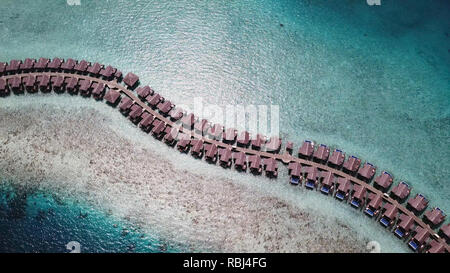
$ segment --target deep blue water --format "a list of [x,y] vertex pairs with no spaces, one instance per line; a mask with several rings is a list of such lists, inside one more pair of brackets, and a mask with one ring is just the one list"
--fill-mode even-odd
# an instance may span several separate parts
[[173,252],[187,250],[180,247],[175,247],[169,243],[150,236],[124,220],[119,220],[108,214],[95,209],[93,207],[65,197],[60,197],[44,191],[13,187],[10,183],[3,181],[0,185],[0,252],[48,252],[53,253],[70,252],[66,246],[69,242],[79,242],[81,252],[97,253],[112,252],[118,253],[125,252],[146,252],[150,253]]

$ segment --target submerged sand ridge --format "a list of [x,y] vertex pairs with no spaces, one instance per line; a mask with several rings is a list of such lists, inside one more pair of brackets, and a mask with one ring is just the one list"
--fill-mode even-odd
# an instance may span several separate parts
[[[132,141],[114,126],[108,107],[68,96],[55,98],[75,101],[70,107],[56,103],[32,103],[34,99],[46,101],[47,97],[27,96],[27,98],[15,98],[5,107],[0,107],[0,158],[0,171],[5,178],[30,187],[37,187],[62,193],[88,202],[101,209],[128,220],[144,229],[157,233],[173,242],[192,246],[192,250],[210,251],[317,252],[365,252],[368,240],[335,218],[315,215],[279,195],[253,187],[249,184],[239,183],[230,178],[219,177],[212,174],[196,174],[174,165],[174,160],[169,160],[150,147]],[[123,122],[123,126],[129,130],[138,130],[118,113],[114,112]],[[244,180],[256,179],[247,174],[236,174],[238,178]],[[196,160],[188,156],[176,155],[188,161]],[[29,102],[20,104],[18,100],[29,100]],[[150,136],[146,136],[150,141],[154,141]]]

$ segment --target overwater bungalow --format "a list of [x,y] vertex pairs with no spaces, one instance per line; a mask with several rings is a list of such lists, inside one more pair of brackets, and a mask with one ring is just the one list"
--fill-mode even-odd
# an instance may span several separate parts
[[206,135],[208,128],[209,130],[210,124],[207,119],[200,119],[196,121],[194,125],[194,131],[198,134],[202,135]]
[[265,145],[267,153],[268,152],[273,153],[277,153],[280,151],[281,145],[282,143],[281,138],[274,136],[269,139],[269,140]]
[[81,79],[79,82],[79,90],[81,95],[84,96],[90,96],[91,88],[91,84],[92,84],[90,80],[86,79]]
[[424,222],[427,224],[432,228],[434,228],[438,226],[442,223],[443,223],[446,217],[445,213],[440,209],[440,208],[436,207],[426,212],[423,217]]
[[308,166],[305,171],[306,175],[305,181],[305,187],[308,189],[314,189],[317,187],[319,178],[319,172],[317,168],[313,166]]
[[34,66],[34,65],[36,61],[35,59],[27,58],[26,58],[23,63],[20,64],[20,66],[19,70],[25,72],[29,72],[33,70]]
[[350,203],[352,207],[357,208],[359,209],[365,205],[366,195],[367,191],[366,187],[358,184],[354,184],[353,187],[351,201]]
[[290,162],[288,166],[288,173],[290,176],[290,183],[294,185],[297,185],[301,183],[302,171],[302,166],[300,163],[293,161],[294,162]]
[[313,160],[320,163],[324,163],[327,162],[329,156],[330,150],[328,146],[323,144],[320,144],[317,149],[313,154]]
[[190,147],[191,138],[190,135],[183,133],[179,133],[177,139],[178,137],[178,141],[177,146],[178,150],[182,152],[187,153]]
[[87,71],[89,67],[90,63],[84,60],[82,60],[76,64],[74,68],[74,71],[80,74],[86,74]]
[[416,196],[415,197],[408,200],[407,204],[407,208],[413,212],[414,214],[418,215],[424,211],[427,208],[429,201],[424,195],[420,194],[416,194]]
[[357,157],[352,155],[353,156],[348,157],[347,161],[344,162],[343,169],[344,172],[353,175],[355,175],[359,168],[362,160]]
[[222,133],[223,135],[224,128],[222,125],[218,124],[214,124],[213,126],[208,128],[207,133],[207,135],[211,138],[216,140],[220,140],[222,137]]
[[113,106],[116,106],[119,101],[120,97],[120,93],[118,91],[111,89],[105,94],[104,98],[107,103]]
[[257,134],[251,141],[251,148],[255,150],[260,150],[263,144],[264,145],[266,143],[266,139],[264,135],[260,134]]
[[430,234],[428,230],[419,226],[417,226],[413,234],[413,238],[409,241],[408,245],[410,248],[416,252],[422,252],[422,251],[425,247],[428,239],[430,238]]
[[445,253],[445,248],[444,244],[433,239],[432,241],[428,244],[426,253]]
[[102,77],[104,79],[110,81],[108,80],[112,80],[117,69],[109,65],[103,69],[101,69],[99,73]]
[[179,132],[177,128],[172,128],[172,127],[168,125],[165,129],[165,133],[164,138],[163,138],[166,144],[170,146],[174,146],[176,142],[176,138]]
[[129,72],[123,79],[123,81],[130,89],[134,89],[134,88],[139,82],[139,77],[133,73]]
[[[96,62],[96,63],[89,65],[87,72],[91,75],[95,77],[98,77],[101,70],[103,68],[102,65]],[[131,75],[130,74],[128,81],[131,82],[133,80]],[[132,72],[131,74],[135,76]]]
[[146,97],[146,99],[149,105],[153,108],[155,108],[160,102],[164,101],[164,99],[159,93],[155,93],[152,95],[150,95]]
[[[27,92],[32,93],[36,92],[37,91],[36,82],[36,77],[32,75],[29,75],[24,78],[23,86],[24,85]],[[56,88],[55,89],[56,91]]]
[[341,168],[344,162],[345,158],[345,152],[344,154],[341,150],[335,149],[332,154],[328,161],[328,165],[334,168],[339,169]]
[[223,142],[229,144],[234,144],[236,140],[237,134],[237,130],[233,128],[230,128],[226,129],[223,135]]
[[227,168],[231,167],[232,163],[232,153],[231,149],[227,148],[220,148],[218,152],[219,154],[219,162],[222,167]]
[[148,133],[150,130],[152,126],[153,122],[155,118],[153,114],[150,113],[145,111],[141,116],[142,119],[139,125],[140,127],[143,131]]
[[151,87],[147,86],[142,86],[144,87],[138,87],[136,90],[136,92],[138,96],[141,100],[145,101],[148,96],[152,96],[154,93],[153,89]]
[[250,133],[246,131],[242,131],[237,138],[237,146],[244,147],[248,147],[250,142]]
[[192,139],[190,144],[191,146],[191,153],[194,157],[199,158],[200,158],[203,156],[204,150],[204,144],[203,140],[196,139]]
[[265,170],[267,176],[269,177],[276,178],[278,174],[278,165],[277,161],[273,158],[264,158],[263,161],[264,170]]
[[438,234],[448,243],[446,244],[450,244],[450,223],[447,224],[442,226],[441,227]]
[[37,80],[39,89],[43,92],[49,92],[51,91],[50,84],[50,77],[47,75],[39,75],[41,76],[37,76]]
[[205,147],[206,152],[205,155],[205,159],[210,162],[212,163],[216,163],[217,161],[218,155],[217,157],[218,151],[217,145],[213,143],[214,144],[206,144]]
[[49,59],[45,58],[40,58],[34,65],[34,69],[37,71],[45,71],[43,70],[47,69],[48,63],[49,63]]
[[158,119],[155,119],[152,124],[153,128],[151,130],[152,135],[157,139],[161,139],[163,136],[164,134],[165,124],[166,126],[165,122]]
[[76,61],[73,59],[70,58],[66,60],[61,64],[61,69],[66,72],[73,72],[74,70],[75,64],[76,66]]
[[390,187],[392,185],[393,179],[392,175],[389,173],[385,171],[383,171],[380,175],[376,177],[374,183],[374,187],[378,189],[383,192],[387,192],[387,191]]
[[240,171],[246,171],[247,167],[247,158],[245,153],[243,152],[235,152],[234,151],[233,156],[235,167],[236,169]]
[[185,115],[181,118],[181,122],[184,128],[189,129],[187,130],[192,130],[194,124],[197,119],[194,115],[195,114],[191,113],[187,115]]
[[371,193],[370,193],[368,197],[369,202],[364,211],[365,214],[371,217],[375,217],[375,219],[378,215],[382,206],[382,201],[383,199],[381,194]]
[[19,71],[21,63],[23,63],[19,60],[11,60],[6,67],[5,71],[7,75],[8,74],[15,74]]
[[95,99],[98,100],[102,99],[104,92],[105,88],[105,84],[101,83],[98,83],[96,82],[92,84],[92,94]]
[[[64,77],[62,76],[52,76],[50,80],[51,84],[51,88],[56,92],[63,92],[64,90]],[[34,89],[35,84],[35,80],[32,88]],[[27,77],[29,78],[32,77],[31,75]]]
[[335,198],[341,201],[349,199],[348,198],[349,194],[351,190],[351,182],[346,178],[342,177],[338,177],[337,181],[336,182],[337,186]]
[[298,156],[301,158],[307,159],[311,158],[312,155],[314,151],[314,143],[308,140],[305,140],[300,148],[299,147]]
[[124,115],[128,115],[128,114],[130,111],[131,107],[134,103],[132,99],[127,96],[124,96],[119,104],[119,108],[120,112]]
[[363,166],[363,167],[359,169],[357,177],[367,183],[369,183],[373,177],[375,173],[377,168],[373,165],[370,163],[366,162]]
[[17,76],[14,77],[9,79],[8,80],[9,89],[13,92],[17,94],[17,93],[21,93],[23,92],[23,88],[21,80],[21,78]]
[[7,84],[6,80],[5,80],[2,78],[0,78],[0,96],[4,96],[8,95],[10,91],[9,92],[9,88]]
[[397,206],[390,203],[386,203],[384,207],[382,209],[382,215],[380,219],[380,224],[384,226],[385,228],[393,226],[398,214],[398,210]]
[[409,236],[414,224],[414,219],[410,216],[406,214],[401,213],[398,221],[399,221],[394,231],[394,234],[401,239],[406,238]]
[[[73,77],[70,77],[65,79],[65,87],[67,91],[71,94],[74,94],[79,90],[77,89],[78,85],[78,79]],[[38,77],[39,79],[39,76]]]
[[262,170],[261,163],[261,157],[258,155],[252,155],[248,157],[249,165],[250,169],[253,174],[261,174]]
[[401,203],[405,201],[408,198],[411,191],[411,188],[406,182],[402,181],[391,190],[390,195],[391,197]]
[[321,186],[320,191],[324,194],[329,195],[327,194],[333,193],[334,189],[334,185],[335,177],[333,173],[329,171],[324,171],[322,172],[321,173]]
[[55,58],[48,64],[47,68],[51,70],[49,71],[59,71],[61,67],[62,63],[63,65],[63,60],[57,57]]
[[169,113],[170,118],[172,121],[176,121],[180,120],[183,116],[184,111],[182,111],[184,110],[178,107],[175,108],[173,108]]
[[129,115],[129,119],[135,124],[139,123],[140,119],[141,121],[141,116],[143,112],[143,108],[139,105],[137,104],[133,104],[135,105],[131,106]]
[[164,102],[160,102],[157,106],[157,108],[159,111],[163,116],[167,116],[170,111],[174,106],[169,100],[164,100]]

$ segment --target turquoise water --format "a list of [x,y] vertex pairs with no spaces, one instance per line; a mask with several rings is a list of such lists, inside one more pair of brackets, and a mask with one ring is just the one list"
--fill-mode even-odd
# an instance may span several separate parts
[[450,32],[450,10],[448,1],[382,1],[382,6],[369,6],[363,1],[94,1],[80,0],[81,6],[68,6],[65,1],[4,1],[0,7],[3,17],[0,21],[0,59],[5,60],[39,56],[85,59],[111,64],[125,71],[133,71],[141,77],[141,82],[148,83],[175,103],[190,101],[193,96],[201,97],[208,103],[220,104],[280,104],[281,137],[300,143],[306,138],[338,148],[362,158],[394,174],[396,181],[405,180],[415,188],[413,193],[422,192],[432,200],[430,206],[438,205],[448,213],[450,209],[448,178],[450,174]]

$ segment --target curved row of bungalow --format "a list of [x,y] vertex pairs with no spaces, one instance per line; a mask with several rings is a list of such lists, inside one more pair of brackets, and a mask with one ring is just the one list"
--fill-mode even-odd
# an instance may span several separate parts
[[[219,124],[213,124],[181,109],[147,86],[138,87],[139,77],[130,72],[123,78],[122,73],[116,68],[86,61],[41,58],[37,60],[28,58],[23,61],[13,60],[8,63],[0,62],[0,96],[7,96],[12,92],[16,94],[37,92],[39,89],[43,92],[67,92],[106,101],[110,105],[118,108],[123,115],[127,117],[144,131],[185,153],[189,152],[196,158],[204,158],[212,164],[218,163],[225,168],[231,168],[233,164],[237,170],[245,172],[248,168],[253,174],[260,174],[264,171],[268,177],[278,177],[278,159],[288,164],[291,185],[304,185],[307,189],[318,190],[324,194],[333,196],[341,202],[348,202],[353,208],[363,210],[365,214],[379,221],[381,225],[393,231],[396,236],[407,241],[410,248],[418,252],[448,252],[450,240],[450,224],[443,225],[446,215],[438,206],[423,213],[427,208],[429,201],[424,195],[418,194],[407,201],[406,207],[413,215],[408,213],[400,204],[407,200],[412,188],[403,180],[389,191],[393,183],[393,176],[385,170],[375,177],[377,167],[366,161],[361,167],[361,159],[352,155],[347,157],[343,151],[336,149],[330,154],[330,148],[323,144],[317,145],[306,139],[298,150],[298,161],[293,155],[293,142],[287,142],[285,146],[285,154],[279,155],[283,141],[277,137],[267,138],[259,133],[254,136],[246,131],[240,133],[232,128],[225,128]],[[423,214],[423,225],[417,217]],[[438,234],[432,230],[440,227]],[[373,179],[373,187],[369,185]],[[123,81],[124,85],[118,84]]]

